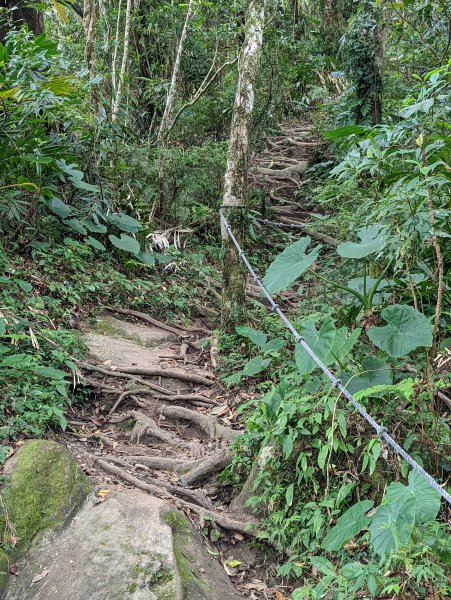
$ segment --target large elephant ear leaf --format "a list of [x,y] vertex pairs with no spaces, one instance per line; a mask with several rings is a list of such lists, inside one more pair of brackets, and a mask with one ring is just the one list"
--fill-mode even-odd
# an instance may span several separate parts
[[415,521],[417,524],[422,523],[426,523],[434,520],[440,509],[440,495],[417,471],[413,470],[409,473],[408,481],[408,485],[406,486],[398,482],[393,482],[387,487],[386,495],[389,502],[403,501],[411,498],[415,498]]
[[375,345],[387,353],[390,357],[402,357],[419,347],[430,347],[432,344],[432,327],[429,321],[424,315],[414,308],[410,306],[397,304],[386,308],[382,311],[381,315],[388,324],[383,327],[374,327],[368,330],[368,337]]
[[387,240],[387,236],[383,228],[378,225],[373,225],[364,227],[358,231],[358,237],[360,238],[360,242],[344,242],[337,247],[337,251],[339,255],[345,258],[353,258],[358,259],[363,258],[381,250],[384,246]]
[[371,524],[369,528],[370,534],[370,539],[374,550],[379,556],[384,557],[388,556],[399,547],[407,543],[412,533],[415,522],[415,499],[411,497],[409,498],[401,498],[393,502],[379,506],[374,516]]
[[138,254],[140,251],[140,246],[139,242],[135,239],[122,233],[120,238],[113,235],[108,236],[110,241],[113,245],[121,250],[135,254]]
[[[311,319],[307,319],[300,331],[306,342],[324,364],[328,365],[335,360],[331,353],[333,348],[336,334],[336,329],[332,318],[328,315],[317,331],[315,322]],[[301,374],[309,374],[318,366],[311,357],[301,345],[297,344],[295,351],[295,359],[297,367]]]
[[322,544],[322,548],[329,552],[340,550],[344,544],[369,525],[371,518],[365,515],[373,507],[373,501],[369,500],[363,500],[354,505],[338,518],[336,525],[328,532]]
[[313,264],[318,257],[321,246],[317,246],[307,255],[306,251],[311,239],[308,235],[300,239],[286,248],[283,252],[276,257],[267,270],[264,278],[263,283],[269,293],[275,293],[290,286],[293,282]]

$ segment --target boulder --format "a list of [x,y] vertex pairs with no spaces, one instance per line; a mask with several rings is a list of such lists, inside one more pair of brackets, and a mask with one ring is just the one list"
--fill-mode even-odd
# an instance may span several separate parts
[[26,441],[6,463],[3,472],[5,482],[0,491],[1,508],[0,531],[4,532],[2,543],[12,548],[8,551],[0,550],[0,589],[6,578],[10,564],[14,562],[19,555],[27,550],[38,534],[50,528],[60,529],[67,523],[80,507],[90,491],[90,483],[70,453],[62,446],[53,442],[44,440]]

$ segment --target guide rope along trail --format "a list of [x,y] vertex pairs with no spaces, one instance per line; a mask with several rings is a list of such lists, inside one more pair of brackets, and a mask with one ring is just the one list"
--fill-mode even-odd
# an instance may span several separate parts
[[240,257],[250,274],[254,282],[260,289],[270,304],[272,311],[276,313],[293,335],[296,343],[300,344],[331,382],[333,387],[339,390],[342,395],[346,397],[360,414],[374,429],[379,437],[383,439],[415,470],[451,505],[451,495],[404,450],[389,434],[386,428],[378,424],[367,412],[363,405],[360,404],[346,388],[339,379],[338,380],[323,363],[310,347],[292,324],[266,289],[261,280],[257,275],[239,244],[233,232],[231,227],[220,208],[220,219],[227,233],[237,250]]

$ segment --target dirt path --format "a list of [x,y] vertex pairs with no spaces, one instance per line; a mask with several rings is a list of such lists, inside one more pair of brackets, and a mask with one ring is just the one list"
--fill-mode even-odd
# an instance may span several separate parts
[[[215,356],[210,345],[210,332],[202,326],[187,328],[169,326],[134,311],[121,311],[126,314],[105,313],[94,322],[83,327],[89,355],[80,364],[80,385],[86,385],[92,396],[84,406],[72,409],[67,432],[61,437],[99,490],[115,490],[127,487],[143,490],[174,505],[185,512],[208,538],[208,543],[217,542],[218,557],[242,597],[261,598],[275,597],[259,577],[258,555],[246,546],[249,524],[253,519],[247,515],[232,513],[228,508],[229,499],[217,482],[217,475],[232,461],[228,445],[242,432],[214,374]],[[239,564],[228,566],[231,557]]]

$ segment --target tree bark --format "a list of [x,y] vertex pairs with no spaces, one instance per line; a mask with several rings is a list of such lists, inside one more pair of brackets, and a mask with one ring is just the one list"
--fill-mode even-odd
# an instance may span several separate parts
[[6,24],[0,26],[0,42],[4,43],[6,35],[10,29],[18,29],[26,24],[32,32],[37,36],[44,32],[44,15],[43,11],[29,7],[27,0],[0,0],[0,8],[6,10],[7,14],[7,20]]
[[163,206],[164,192],[164,167],[165,157],[164,152],[166,144],[166,132],[169,126],[173,110],[174,101],[175,99],[179,74],[181,61],[189,26],[194,13],[194,0],[189,0],[187,11],[184,24],[177,47],[176,56],[164,111],[161,121],[158,136],[159,155],[158,160],[158,168],[159,208],[161,210]]
[[123,53],[121,67],[118,80],[117,89],[114,98],[112,109],[112,121],[115,122],[118,116],[120,105],[125,80],[126,66],[127,68],[129,50],[130,30],[132,0],[127,0],[125,20],[124,36]]
[[[230,224],[241,246],[244,239],[244,213],[247,203],[247,187],[250,128],[254,105],[254,86],[257,75],[262,46],[265,11],[265,0],[251,0],[248,7],[244,45],[240,56],[238,81],[229,141],[222,210]],[[227,233],[226,229],[222,226],[223,255],[222,308],[222,328],[230,332],[236,325],[244,321],[245,283],[245,271],[237,251]]]
[[95,71],[96,59],[95,40],[96,16],[96,4],[95,0],[84,0],[83,17],[83,25],[85,33],[85,48],[84,57],[91,77]]

